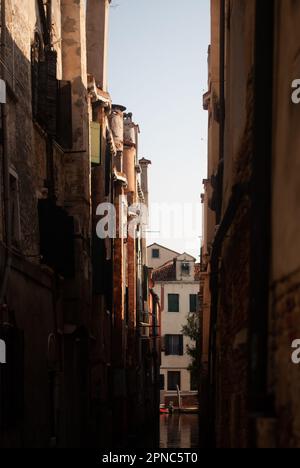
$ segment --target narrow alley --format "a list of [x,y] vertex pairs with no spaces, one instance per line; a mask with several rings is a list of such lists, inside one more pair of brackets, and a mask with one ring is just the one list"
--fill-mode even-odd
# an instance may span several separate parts
[[83,448],[103,456],[103,463],[143,463],[146,454],[156,462],[165,462],[164,455],[197,463],[202,448],[300,448],[300,98],[300,0],[0,0],[0,449],[39,448]]

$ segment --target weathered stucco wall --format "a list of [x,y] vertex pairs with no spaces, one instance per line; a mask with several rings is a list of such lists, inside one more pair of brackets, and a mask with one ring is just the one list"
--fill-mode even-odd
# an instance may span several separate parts
[[[190,302],[190,294],[194,294],[197,295],[199,291],[199,284],[196,282],[185,283],[181,282],[173,282],[168,283],[157,283],[155,286],[155,293],[159,296],[161,304],[164,304],[164,308],[161,313],[161,333],[163,337],[166,335],[181,335],[183,326],[187,323],[187,318],[189,314]],[[190,339],[184,336],[184,356],[168,356],[162,351],[161,373],[165,375],[165,389],[167,392],[167,375],[168,371],[181,371],[181,390],[184,392],[191,392],[191,377],[190,373],[187,369],[191,362],[191,359],[186,352],[186,347],[192,343]],[[168,294],[180,294],[179,306],[180,308],[180,313],[173,313],[168,311]]]
[[300,337],[300,280],[299,276],[300,260],[299,254],[300,250],[300,203],[300,135],[299,131],[300,113],[300,106],[292,103],[291,97],[293,80],[300,78],[299,30],[300,4],[292,0],[276,1],[275,20],[274,107],[273,149],[272,220],[272,266],[271,280],[273,287],[270,315],[272,328],[270,330],[270,388],[275,394],[278,417],[278,444],[283,447],[300,447],[300,404],[299,400],[300,382],[300,367],[291,363],[291,342]]
[[[60,379],[59,366],[53,370],[49,361],[49,337],[52,333],[64,343],[63,336],[67,319],[72,323],[89,324],[90,282],[90,242],[91,230],[89,137],[85,31],[85,2],[52,0],[52,34],[53,46],[57,54],[57,78],[71,80],[73,88],[72,108],[74,120],[73,129],[74,153],[66,152],[33,120],[32,103],[32,75],[31,48],[37,33],[43,43],[43,32],[37,0],[7,0],[6,5],[6,37],[4,78],[7,83],[7,150],[10,168],[17,177],[20,208],[20,243],[14,246],[13,265],[9,273],[7,293],[5,297],[9,310],[14,313],[17,328],[24,333],[25,346],[24,363],[24,419],[12,433],[1,431],[1,443],[5,446],[49,447],[49,445],[71,445],[78,436],[78,423],[88,396],[82,392],[81,396],[75,374],[81,372],[79,362],[83,355],[82,349],[75,352],[78,366],[76,371],[71,364],[74,356],[70,353],[65,362],[61,363],[61,370],[65,367],[69,373],[65,374],[63,384]],[[75,217],[75,246],[76,278],[64,282],[49,268],[41,265],[38,201],[47,198],[50,193],[49,186],[53,149],[53,186],[52,201]],[[50,382],[53,376],[54,371],[57,386],[54,397]],[[5,256],[1,248],[0,255],[1,281]],[[70,382],[74,383],[72,390],[73,399],[68,397]],[[0,241],[6,240],[2,234],[3,222],[1,218]],[[77,328],[73,326],[68,341],[75,342],[72,330]],[[66,302],[71,313],[66,314]],[[63,40],[66,47],[62,50]]]
[[[178,256],[178,253],[172,251],[161,246],[157,244],[153,244],[155,245],[152,245],[147,248],[148,256],[148,264],[149,268],[157,269],[168,262],[173,260],[174,258]],[[153,258],[152,256],[152,252],[153,248],[155,250],[159,250],[160,254],[159,258]]]

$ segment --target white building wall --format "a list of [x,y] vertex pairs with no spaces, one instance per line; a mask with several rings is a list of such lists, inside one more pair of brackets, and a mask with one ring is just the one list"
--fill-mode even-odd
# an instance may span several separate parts
[[[166,335],[178,335],[182,334],[182,328],[187,322],[187,318],[190,312],[190,295],[193,294],[197,295],[199,292],[199,286],[198,282],[172,282],[168,283],[157,283],[155,286],[155,291],[160,298],[161,304],[163,308],[161,313],[162,317],[161,330],[162,338]],[[168,371],[177,371],[181,372],[181,391],[185,393],[191,392],[191,381],[190,372],[187,370],[191,362],[191,358],[186,354],[186,346],[192,343],[190,339],[184,336],[184,356],[166,356],[163,351],[162,355],[161,374],[165,375],[165,392],[168,394],[173,393],[167,391],[168,379]],[[180,313],[168,312],[168,294],[180,294],[179,305]]]
[[[168,262],[174,260],[179,254],[173,251],[156,244],[147,247],[148,259],[148,267],[150,268],[157,269],[164,265]],[[152,250],[154,249],[158,249],[160,253],[160,257],[157,259],[152,258]]]

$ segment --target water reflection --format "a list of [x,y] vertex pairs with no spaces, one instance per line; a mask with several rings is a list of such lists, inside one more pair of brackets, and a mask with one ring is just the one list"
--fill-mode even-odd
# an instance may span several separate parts
[[166,415],[160,415],[160,448],[181,448],[185,449],[192,448],[199,448],[199,422],[198,415],[182,414]]

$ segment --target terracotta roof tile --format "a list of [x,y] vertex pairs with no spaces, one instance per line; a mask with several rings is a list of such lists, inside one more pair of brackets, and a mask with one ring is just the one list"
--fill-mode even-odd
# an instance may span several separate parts
[[158,269],[153,272],[153,280],[156,281],[168,282],[169,281],[176,281],[176,266],[175,262],[171,262],[167,264]]
[[[176,265],[175,261],[171,261],[173,262],[168,262],[168,263],[153,271],[153,273],[152,277],[155,282],[169,282],[176,281]],[[200,282],[200,278],[201,274],[200,264],[195,264],[195,275],[194,280],[198,282]]]

